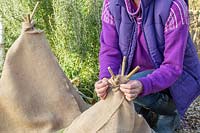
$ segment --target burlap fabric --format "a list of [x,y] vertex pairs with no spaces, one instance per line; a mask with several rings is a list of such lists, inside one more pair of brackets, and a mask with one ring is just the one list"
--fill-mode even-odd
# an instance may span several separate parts
[[67,127],[64,132],[67,133],[93,133],[97,132],[101,133],[150,133],[151,130],[145,120],[135,112],[133,105],[130,102],[126,101],[118,86],[120,83],[127,82],[121,79],[118,85],[114,84],[110,79],[110,89],[106,100],[101,100],[93,106],[86,110],[88,108],[87,104],[83,101],[73,87],[69,80],[65,76],[63,72],[59,66],[55,57],[50,50],[48,43],[43,32],[34,29],[33,24],[27,23],[23,23],[23,27],[21,35],[19,37],[11,47],[7,53],[0,82],[0,132],[5,133],[51,133],[63,128]]
[[146,122],[143,117],[137,114],[132,103],[127,101],[122,93],[119,89],[119,84],[121,83],[128,82],[124,80],[123,79],[119,81],[118,85],[113,85],[113,80],[110,79],[111,86],[110,87],[107,98],[98,102],[83,113],[73,121],[71,125],[67,127],[64,131],[64,133],[152,133],[151,129]]
[[49,45],[47,41],[43,32],[35,29],[34,28],[32,23],[23,23],[23,29],[18,39],[16,40],[7,53],[0,82],[0,133],[48,133],[53,132],[62,128],[66,127],[83,111],[87,108],[87,106],[74,89],[71,83],[65,76],[63,72],[59,66],[56,59],[50,50]]

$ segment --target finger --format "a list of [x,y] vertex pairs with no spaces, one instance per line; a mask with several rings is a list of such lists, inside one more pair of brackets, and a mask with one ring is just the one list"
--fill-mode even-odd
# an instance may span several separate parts
[[104,93],[100,93],[102,94],[97,94],[97,96],[101,98],[102,97],[106,94]]
[[132,99],[128,98],[130,97],[125,96],[128,101],[132,101]]
[[95,83],[98,84],[102,83],[102,80],[100,80]]
[[120,88],[127,89],[132,89],[134,87],[130,84],[122,84],[121,83]]
[[120,86],[120,90],[124,93],[130,93],[130,94],[134,93],[138,93],[136,89],[131,89],[121,88]]
[[[132,93],[137,92],[140,90],[141,90],[142,87],[141,86],[137,86],[131,85],[122,84],[121,86],[120,84],[120,89],[124,90],[124,88],[127,92],[134,92]],[[130,91],[128,91],[128,90],[129,90]]]
[[108,85],[108,84],[109,83],[105,82],[100,81],[102,82],[98,82],[95,84],[95,88],[100,89],[98,88],[102,88]]
[[136,88],[140,86],[140,85],[137,80],[130,80],[129,82],[125,84],[121,84],[120,86],[130,89],[131,88]]
[[105,93],[104,96],[101,97],[101,100],[105,100],[107,95],[107,93]]
[[105,91],[105,93],[97,94],[97,96],[101,98],[101,99],[105,97],[106,93]]
[[95,88],[96,93],[100,94],[105,92],[108,88],[108,85],[105,85],[107,86],[97,89],[99,88]]
[[135,94],[125,93],[125,95],[131,98],[136,98],[137,96],[137,94]]
[[104,84],[108,85],[109,83],[107,78],[103,78],[102,81]]
[[126,96],[125,98],[129,101],[132,101],[136,98],[130,98]]
[[104,82],[108,82],[108,79],[107,78],[103,78],[102,81]]
[[132,101],[135,100],[126,96],[125,98],[129,101]]
[[128,98],[133,100],[134,99],[137,97],[137,94],[133,94],[125,93],[125,96]]

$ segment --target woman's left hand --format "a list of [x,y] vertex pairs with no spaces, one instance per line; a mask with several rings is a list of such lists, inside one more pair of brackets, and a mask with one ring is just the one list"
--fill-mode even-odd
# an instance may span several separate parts
[[120,89],[124,94],[127,100],[130,101],[134,100],[137,96],[138,97],[139,94],[142,93],[143,89],[143,86],[141,82],[137,80],[131,80],[125,84],[121,84],[120,87]]

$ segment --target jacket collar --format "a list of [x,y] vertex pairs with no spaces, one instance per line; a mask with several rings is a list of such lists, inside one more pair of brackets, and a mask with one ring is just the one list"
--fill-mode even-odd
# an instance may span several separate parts
[[142,6],[146,8],[147,7],[155,0],[141,0]]
[[[147,7],[151,4],[151,2],[155,1],[153,0],[141,0],[142,6],[146,8]],[[115,4],[121,6],[125,6],[123,7],[127,6],[125,4],[125,0],[115,0]]]
[[[142,6],[146,7],[145,8],[149,6],[151,3],[152,2],[155,0],[141,0],[142,4]],[[124,0],[115,0],[115,4],[122,6],[126,7],[125,6],[125,4]],[[188,6],[188,0],[185,0],[185,1],[187,4]]]

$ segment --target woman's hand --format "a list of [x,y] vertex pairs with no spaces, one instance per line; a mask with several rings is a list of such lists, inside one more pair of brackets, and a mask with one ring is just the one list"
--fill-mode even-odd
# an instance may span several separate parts
[[96,82],[95,85],[95,90],[96,92],[98,97],[100,97],[101,101],[103,99],[104,100],[106,98],[107,94],[107,90],[109,85],[108,84],[108,79],[107,78],[103,78],[103,79]]
[[124,94],[127,100],[130,101],[134,100],[137,96],[138,97],[139,94],[142,93],[143,89],[143,86],[141,82],[137,80],[130,80],[129,82],[125,84],[121,84],[120,87],[120,89]]

